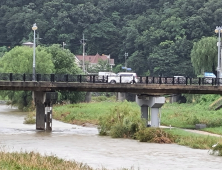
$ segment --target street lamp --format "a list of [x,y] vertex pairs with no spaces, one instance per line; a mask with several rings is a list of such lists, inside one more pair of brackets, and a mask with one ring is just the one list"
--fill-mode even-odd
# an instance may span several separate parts
[[37,23],[33,24],[32,30],[34,31],[34,37],[33,50],[33,76],[32,80],[35,81],[35,45],[36,47],[35,39],[36,41],[35,34],[35,30],[37,30],[37,28],[36,24]]
[[221,26],[217,26],[215,30],[215,33],[218,33],[218,40],[217,44],[218,48],[218,61],[217,74],[218,82],[221,76],[221,37],[222,27]]

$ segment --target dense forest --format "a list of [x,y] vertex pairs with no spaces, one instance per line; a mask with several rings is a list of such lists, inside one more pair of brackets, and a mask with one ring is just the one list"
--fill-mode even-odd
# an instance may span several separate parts
[[217,36],[214,31],[216,27],[222,24],[222,1],[218,0],[112,0],[37,0],[0,0],[0,47],[6,46],[9,50],[16,46],[28,41],[33,41],[33,35],[32,26],[35,22],[38,27],[36,34],[43,39],[38,39],[38,44],[47,45],[67,43],[66,48],[70,49],[73,54],[82,54],[82,47],[81,40],[84,32],[86,40],[86,53],[91,55],[100,54],[110,54],[115,60],[115,65],[124,64],[125,60],[124,52],[128,52],[127,65],[133,69],[138,75],[165,76],[181,75],[188,76],[195,76],[191,61],[190,55],[194,43],[205,37]]

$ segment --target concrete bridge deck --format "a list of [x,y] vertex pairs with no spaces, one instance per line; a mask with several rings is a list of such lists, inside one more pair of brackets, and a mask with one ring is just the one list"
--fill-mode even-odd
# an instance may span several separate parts
[[66,91],[75,91],[98,92],[126,92],[140,94],[154,94],[158,95],[169,94],[179,94],[183,93],[194,94],[222,94],[222,86],[202,85],[195,85],[175,84],[173,85],[171,84],[123,84],[93,83],[89,83],[85,82],[81,83],[77,82],[59,82],[41,81],[37,82],[31,81],[0,81],[0,90],[9,90],[32,91],[59,91],[57,90]]

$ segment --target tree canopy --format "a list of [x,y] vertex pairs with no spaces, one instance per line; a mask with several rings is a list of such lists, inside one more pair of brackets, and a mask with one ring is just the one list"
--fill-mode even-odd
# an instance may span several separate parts
[[202,72],[213,72],[216,76],[217,74],[216,69],[218,61],[217,63],[218,56],[217,53],[218,52],[216,44],[217,44],[217,39],[214,37],[203,37],[197,42],[195,42],[193,48],[191,52],[191,61],[197,75],[202,74],[204,73]]
[[[48,47],[38,46],[36,49],[36,73],[43,74],[58,73],[75,74],[79,74],[81,71],[75,63],[74,56],[69,50],[63,50],[60,46],[56,44]],[[33,48],[25,46],[17,46],[8,52],[7,51],[1,59],[0,57],[0,73],[19,73],[21,74],[26,73],[32,74],[33,64]],[[12,105],[17,105],[21,110],[25,110],[31,106],[32,102],[32,93],[28,91],[0,91],[0,96],[9,98]],[[58,102],[66,100],[72,103],[78,102],[84,100],[84,93],[80,92],[63,92],[59,92],[59,97]]]
[[[222,18],[220,17],[222,13],[222,1],[214,0],[162,0],[158,1],[148,0],[117,0],[113,1],[107,0],[77,0],[73,1],[69,0],[40,0],[36,1],[32,0],[12,0],[14,1],[1,0],[0,13],[0,46],[13,47],[27,41],[33,41],[33,32],[31,28],[35,22],[39,28],[36,31],[38,37],[43,38],[38,40],[38,44],[48,46],[54,44],[58,44],[67,43],[66,47],[74,54],[82,54],[82,48],[81,39],[84,32],[86,40],[86,53],[91,55],[100,54],[110,54],[115,61],[115,65],[125,65],[124,53],[128,52],[127,65],[139,75],[144,75],[148,73],[152,76],[161,75],[172,76],[176,74],[190,76],[194,76],[194,69],[191,63],[190,53],[194,43],[200,40],[203,36],[208,37],[216,36],[214,32],[215,27],[222,23]],[[68,70],[59,70],[60,73]]]

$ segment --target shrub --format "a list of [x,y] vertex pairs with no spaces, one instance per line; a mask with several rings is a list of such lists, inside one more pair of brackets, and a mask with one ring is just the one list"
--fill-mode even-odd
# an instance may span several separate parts
[[219,143],[214,147],[213,148],[211,154],[215,155],[222,156],[222,144],[220,143]]
[[140,129],[145,126],[145,122],[141,119],[140,114],[136,108],[131,105],[135,103],[124,101],[110,110],[109,114],[106,115],[99,118],[99,127],[98,127],[100,136],[101,135],[109,135],[112,137],[119,138],[123,137],[128,138],[134,138],[134,134]]
[[171,135],[167,133],[163,130],[159,128],[145,128],[140,130],[135,134],[136,138],[137,139],[141,142],[146,142],[163,143],[171,143],[173,142],[173,138],[172,135]]
[[36,123],[36,119],[34,118],[35,114],[34,112],[32,113],[30,113],[27,115],[26,116],[24,119],[24,122],[22,123],[27,124],[35,124]]

